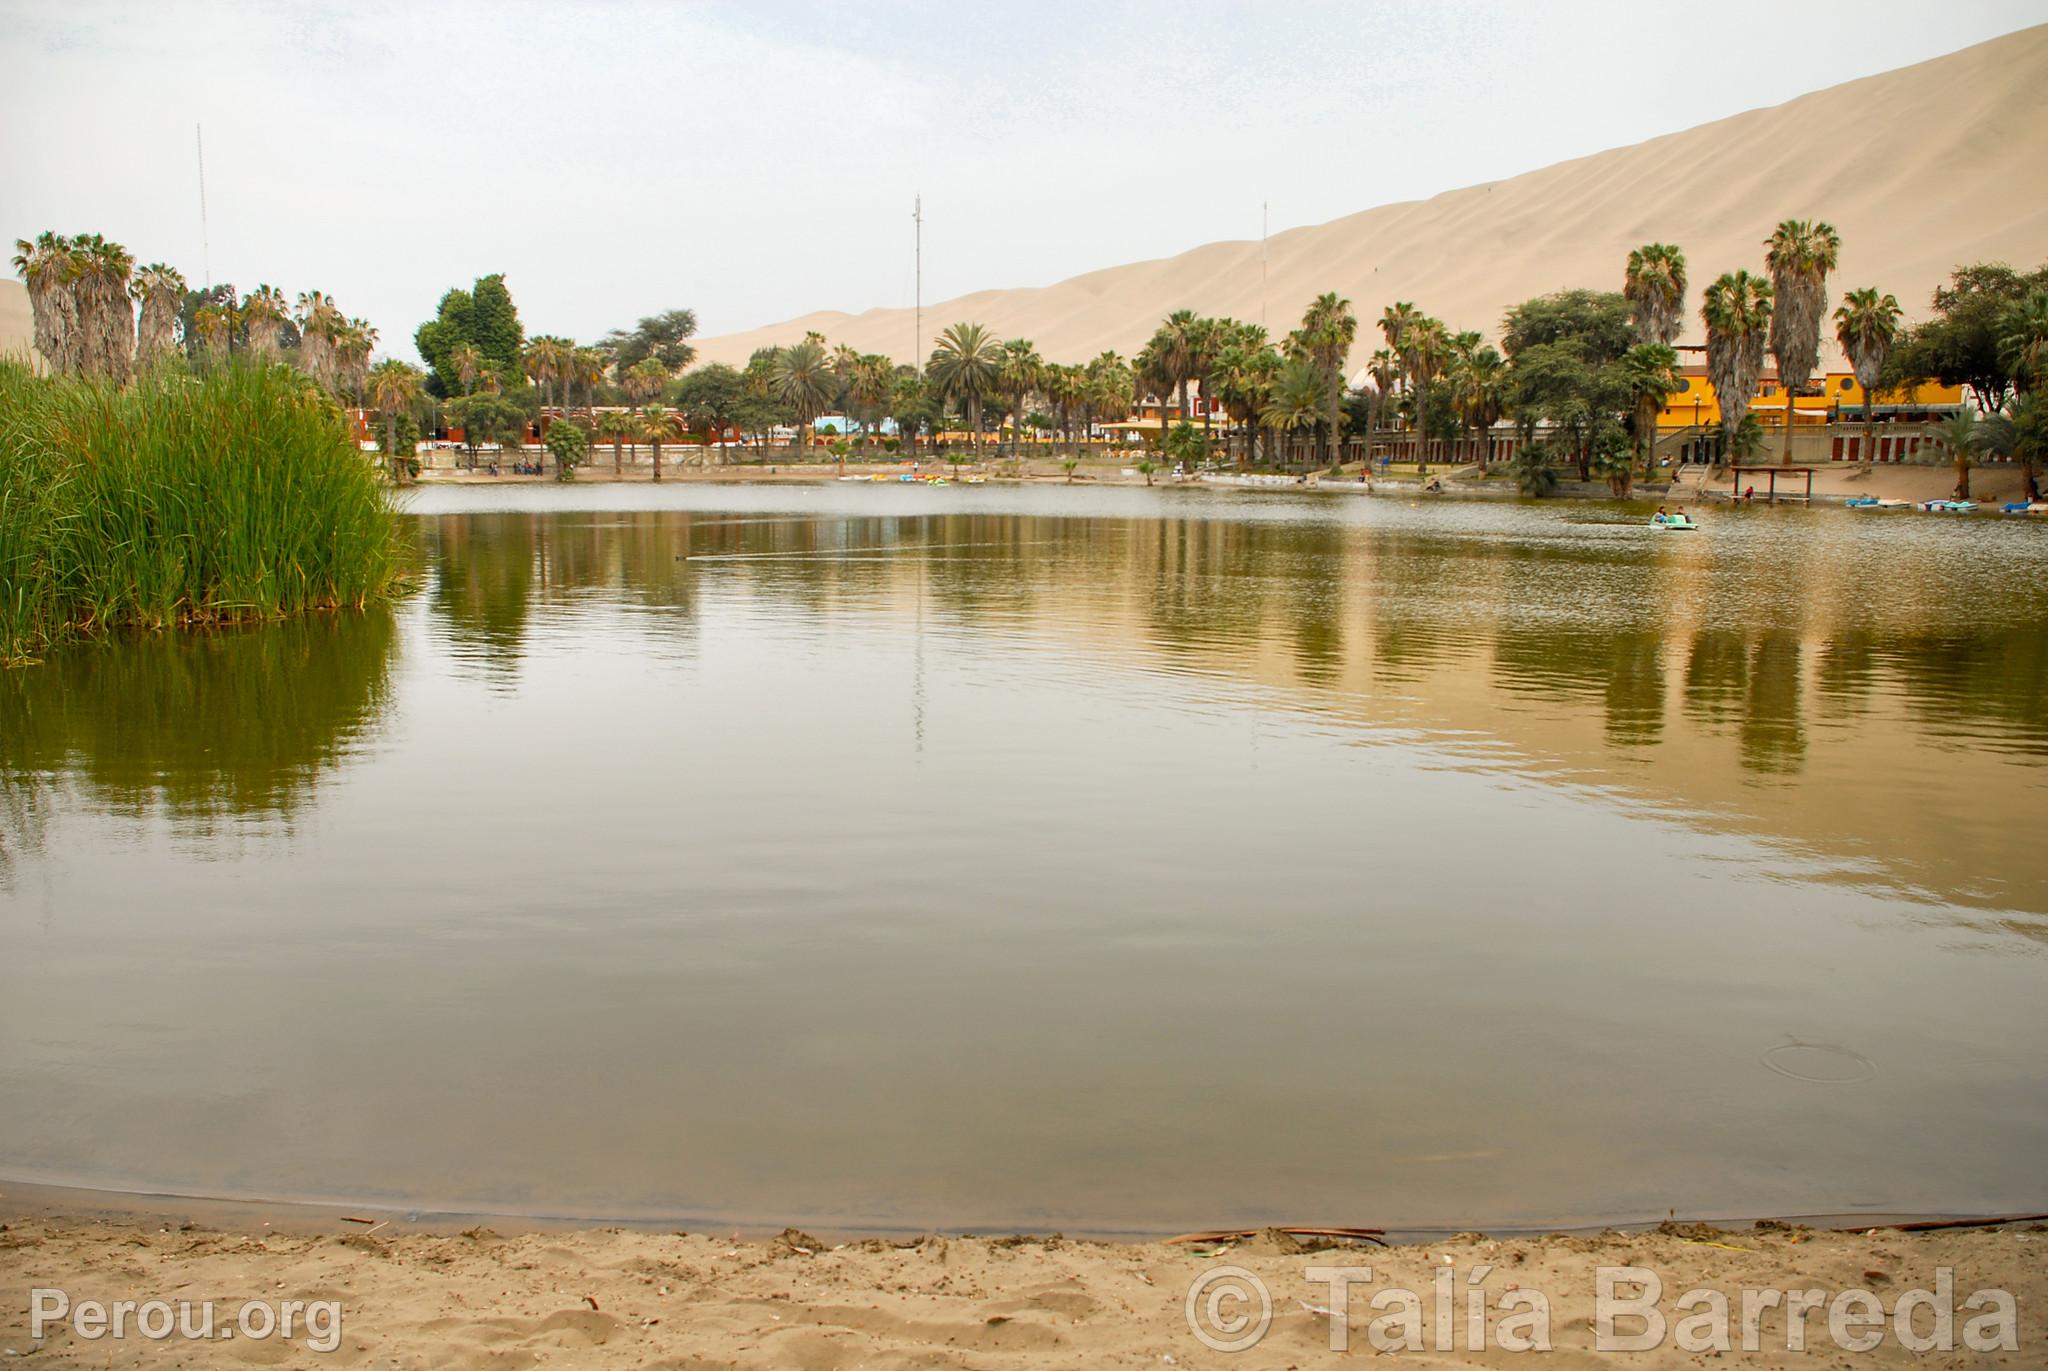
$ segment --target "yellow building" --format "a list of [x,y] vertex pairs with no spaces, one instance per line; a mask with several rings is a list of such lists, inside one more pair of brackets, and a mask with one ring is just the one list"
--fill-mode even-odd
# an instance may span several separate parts
[[[1793,398],[1794,422],[1801,425],[1862,421],[1864,392],[1850,372],[1828,372],[1817,393]],[[1683,388],[1673,393],[1659,417],[1660,431],[1719,424],[1721,407],[1703,367],[1687,367],[1682,374]],[[1963,404],[1963,388],[1927,382],[1910,390],[1879,393],[1874,414],[1880,422],[1909,414],[1916,419],[1935,416]],[[1773,371],[1765,373],[1749,408],[1767,428],[1783,426],[1786,400]]]
[[[1811,439],[1800,439],[1806,461],[1820,460],[1822,453],[1811,444],[1822,443],[1828,461],[1863,461],[1864,392],[1851,373],[1845,371],[1828,371],[1815,392],[1792,397],[1792,421],[1796,432],[1813,431]],[[1902,461],[1930,440],[1921,426],[1951,414],[1963,404],[1963,388],[1930,383],[1902,391],[1880,392],[1871,416],[1877,426],[1871,436],[1874,461]],[[1672,394],[1658,419],[1660,437],[1678,440],[1688,453],[1706,441],[1705,432],[1721,421],[1719,402],[1702,366],[1690,366],[1681,371],[1682,388]],[[1786,421],[1786,398],[1773,371],[1767,371],[1759,382],[1749,410],[1766,430],[1781,431]],[[1688,432],[1702,435],[1699,441],[1684,437]],[[1829,425],[1837,425],[1828,441]]]

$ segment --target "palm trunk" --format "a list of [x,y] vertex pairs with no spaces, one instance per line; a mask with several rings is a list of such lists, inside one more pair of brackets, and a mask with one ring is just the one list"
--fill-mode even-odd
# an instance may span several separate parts
[[1970,500],[1970,463],[1967,451],[1957,451],[1955,455],[1955,466],[1957,482],[1953,499],[1960,500]]
[[386,432],[385,449],[392,468],[394,483],[402,483],[402,471],[395,445],[395,411],[386,414],[385,424]]
[[1863,462],[1866,472],[1874,469],[1875,459],[1874,436],[1874,417],[1870,393],[1866,389],[1864,409]]
[[1792,460],[1792,434],[1795,410],[1793,390],[1781,375],[1780,380],[1785,402],[1783,423],[1784,429],[1781,446],[1781,467],[1790,467]]
[[651,439],[652,480],[659,482],[662,478],[661,457],[661,442],[658,438]]

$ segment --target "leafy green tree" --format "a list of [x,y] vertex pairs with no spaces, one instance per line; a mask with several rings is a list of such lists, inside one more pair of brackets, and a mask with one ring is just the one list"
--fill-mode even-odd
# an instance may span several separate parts
[[668,399],[686,415],[692,427],[701,427],[708,432],[712,443],[722,441],[726,430],[740,427],[746,393],[746,381],[738,370],[723,363],[711,363],[687,373],[669,387]]
[[1957,268],[1946,285],[1935,290],[1932,317],[1902,334],[1892,352],[1886,380],[1894,386],[1927,380],[1970,389],[1986,413],[2000,410],[2013,390],[2013,366],[2002,345],[2012,311],[2036,291],[2048,290],[2048,264],[2026,274],[2001,263],[1981,263]]
[[525,339],[524,329],[502,273],[495,273],[476,280],[473,290],[472,340],[486,359],[505,367],[512,367],[518,363]]
[[590,434],[579,421],[563,418],[555,421],[548,426],[544,442],[556,462],[558,480],[566,481],[573,480],[575,470],[587,457],[590,446]]
[[695,336],[698,324],[693,310],[679,307],[641,318],[631,330],[613,330],[600,341],[599,349],[609,355],[614,365],[622,372],[651,357],[656,358],[670,375],[683,371],[696,359],[696,349],[688,340]]
[[[441,398],[470,393],[477,377],[489,372],[518,372],[525,334],[502,273],[479,278],[470,290],[451,289],[442,296],[435,318],[420,325],[414,336],[415,346],[429,368],[426,389]],[[458,362],[458,350],[469,349]]]
[[500,394],[479,392],[449,401],[443,410],[448,423],[463,430],[465,447],[473,463],[482,446],[488,443],[496,443],[508,449],[515,449],[523,444],[527,435],[528,417],[522,406]]

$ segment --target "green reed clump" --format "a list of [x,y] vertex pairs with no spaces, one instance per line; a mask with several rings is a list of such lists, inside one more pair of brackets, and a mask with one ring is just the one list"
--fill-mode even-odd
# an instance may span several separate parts
[[86,379],[37,377],[19,363],[0,362],[0,661],[19,662],[63,637],[124,627],[154,628],[275,618],[314,609],[362,606],[393,594],[404,579],[404,541],[391,492],[349,436],[344,420],[322,391],[287,367],[236,368],[201,377],[168,369],[139,378],[125,389]]

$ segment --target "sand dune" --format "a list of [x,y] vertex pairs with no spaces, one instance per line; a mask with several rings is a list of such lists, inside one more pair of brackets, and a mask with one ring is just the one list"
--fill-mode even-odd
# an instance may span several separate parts
[[5,280],[0,282],[0,358],[24,356],[32,352],[32,318],[26,289],[19,281]]
[[[2032,265],[2048,253],[2048,49],[2048,26],[2040,26],[1932,60],[1670,135],[1422,201],[1389,205],[1272,237],[1265,315],[1276,336],[1291,327],[1314,294],[1334,288],[1349,297],[1368,326],[1395,299],[1411,300],[1455,326],[1496,335],[1504,307],[1532,295],[1572,286],[1618,288],[1627,251],[1646,240],[1673,241],[1686,249],[1693,279],[1687,341],[1696,341],[1698,285],[1736,266],[1760,267],[1763,237],[1785,216],[1826,218],[1845,241],[1834,292],[1870,284],[1894,292],[1915,318],[1925,314],[1932,289],[1957,262],[1993,258]],[[1110,347],[1129,353],[1174,308],[1258,320],[1261,313],[1260,244],[1217,242],[1168,259],[1109,268],[1041,288],[985,291],[925,306],[927,333],[956,320],[979,320],[1004,337],[1029,337],[1049,360],[1079,361]],[[874,309],[858,315],[824,312],[701,342],[703,358],[742,364],[755,347],[792,341],[814,328],[832,340],[909,361],[914,321],[907,309]],[[1371,328],[1362,330],[1354,366],[1379,342]]]

